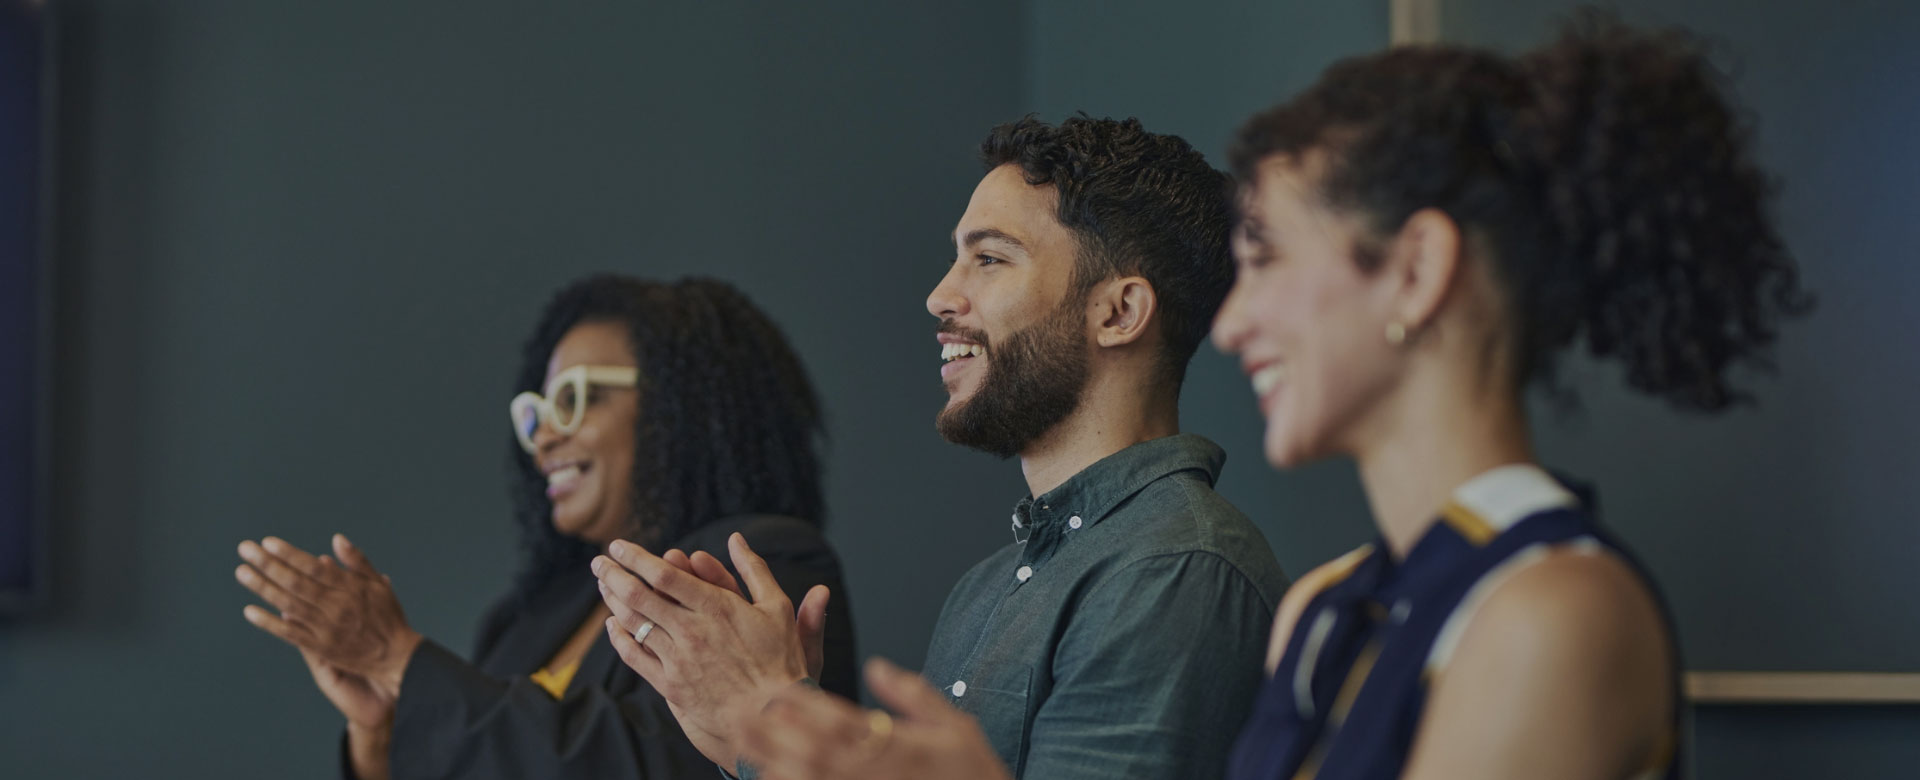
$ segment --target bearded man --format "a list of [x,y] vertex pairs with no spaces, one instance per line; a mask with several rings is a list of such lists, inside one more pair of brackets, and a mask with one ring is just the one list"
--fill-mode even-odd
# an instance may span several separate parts
[[[981,148],[986,171],[954,231],[954,264],[928,298],[943,361],[940,378],[950,397],[935,423],[946,440],[1020,461],[1028,493],[1011,506],[1015,542],[973,567],[953,589],[936,624],[923,677],[976,721],[988,744],[1017,778],[1174,778],[1218,776],[1257,688],[1269,623],[1286,584],[1266,540],[1247,518],[1213,490],[1225,452],[1202,437],[1179,433],[1178,399],[1187,366],[1231,284],[1229,182],[1179,137],[1147,133],[1138,122],[1080,117],[1051,125],[1029,118],[994,128]],[[751,602],[711,557],[659,559],[626,544],[593,564],[613,614],[608,631],[623,658],[671,701],[682,724],[708,757],[737,774],[754,773],[740,758],[740,726],[782,689],[807,678],[826,594],[810,593],[796,613],[743,539],[730,548]]]

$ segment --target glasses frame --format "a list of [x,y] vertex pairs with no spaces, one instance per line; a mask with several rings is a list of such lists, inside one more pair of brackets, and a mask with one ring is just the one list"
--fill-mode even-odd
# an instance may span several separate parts
[[[543,394],[527,391],[514,396],[509,405],[510,420],[521,447],[530,454],[536,454],[538,449],[533,439],[540,426],[544,425],[563,435],[570,435],[578,431],[586,412],[588,392],[593,385],[629,388],[637,386],[638,367],[581,364],[571,367],[556,374],[548,381]],[[570,385],[576,401],[569,419],[562,420],[551,399],[556,395],[556,390]],[[529,430],[523,428],[520,421],[526,411],[535,412],[537,423]]]

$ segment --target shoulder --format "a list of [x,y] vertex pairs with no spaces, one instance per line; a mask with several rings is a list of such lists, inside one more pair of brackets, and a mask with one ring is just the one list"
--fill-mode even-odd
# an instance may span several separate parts
[[[1276,564],[1263,566],[1213,550],[1189,548],[1117,556],[1110,564],[1088,571],[1086,580],[1078,589],[1076,617],[1094,616],[1097,623],[1121,623],[1152,612],[1193,610],[1219,620],[1253,621],[1256,638],[1264,627],[1285,585]],[[1142,611],[1143,605],[1156,605],[1156,610]],[[1073,621],[1084,626],[1087,620]]]
[[1285,584],[1268,540],[1247,516],[1201,478],[1187,471],[1158,480],[1115,509],[1105,524],[1118,520],[1113,529],[1126,535],[1129,561],[1189,553],[1211,554],[1236,566],[1272,588],[1274,597]]
[[1433,669],[1432,690],[1412,764],[1433,771],[1408,773],[1412,776],[1566,775],[1573,767],[1601,768],[1623,774],[1662,761],[1676,725],[1674,689],[1677,666],[1667,628],[1650,585],[1622,559],[1609,552],[1560,547],[1498,581],[1467,619],[1456,649],[1445,664]]
[[1470,618],[1461,637],[1461,653],[1479,650],[1508,657],[1562,665],[1600,664],[1619,654],[1642,655],[1667,646],[1667,630],[1651,586],[1621,558],[1607,551],[1560,548],[1519,569],[1493,589]]

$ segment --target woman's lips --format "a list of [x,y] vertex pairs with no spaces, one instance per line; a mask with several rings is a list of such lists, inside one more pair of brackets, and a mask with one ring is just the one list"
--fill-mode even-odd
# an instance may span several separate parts
[[577,485],[578,481],[588,468],[586,464],[573,464],[547,473],[548,486],[545,493],[551,500],[558,500],[572,492]]
[[1281,364],[1276,362],[1263,366],[1250,374],[1250,380],[1263,416],[1271,414],[1271,408],[1284,379],[1284,372]]

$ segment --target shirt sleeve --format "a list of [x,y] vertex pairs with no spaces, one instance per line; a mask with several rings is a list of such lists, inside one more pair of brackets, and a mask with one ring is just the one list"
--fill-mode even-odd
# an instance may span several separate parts
[[1142,559],[1119,570],[1096,585],[1078,609],[1056,648],[1052,691],[1036,712],[1020,777],[1040,779],[1128,777],[1142,780],[1223,776],[1227,755],[1257,693],[1267,631],[1273,607],[1249,578],[1233,564],[1209,552],[1186,552]]

